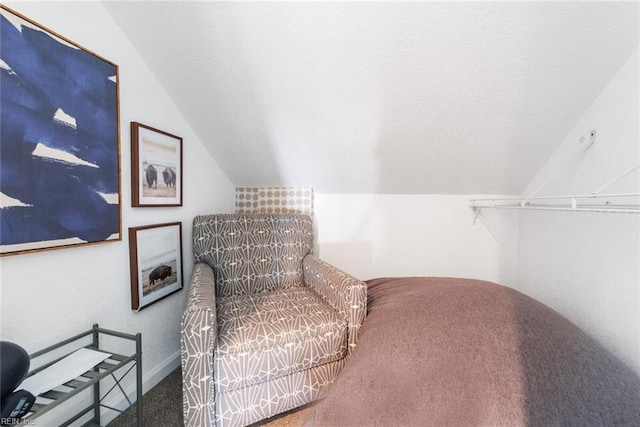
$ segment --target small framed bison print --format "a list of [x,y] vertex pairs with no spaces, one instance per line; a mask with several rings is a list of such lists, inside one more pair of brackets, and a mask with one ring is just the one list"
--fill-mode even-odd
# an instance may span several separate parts
[[153,207],[182,206],[182,138],[137,122],[131,122],[132,172],[132,207]]
[[181,222],[160,224],[129,228],[131,283],[131,309],[138,311],[183,288],[182,259],[182,233]]

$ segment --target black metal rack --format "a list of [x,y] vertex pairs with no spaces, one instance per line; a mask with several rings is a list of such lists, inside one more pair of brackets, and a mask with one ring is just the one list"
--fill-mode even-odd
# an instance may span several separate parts
[[[91,329],[29,355],[32,363],[39,358],[65,346],[74,347],[69,351],[64,349],[64,355],[49,361],[28,373],[27,378],[45,369],[80,348],[85,348],[110,354],[108,358],[80,376],[57,387],[39,395],[30,412],[21,421],[21,425],[33,425],[31,421],[39,417],[84,391],[93,386],[93,402],[65,421],[61,426],[68,426],[90,413],[92,417],[81,426],[100,426],[100,408],[106,408],[136,418],[137,426],[142,427],[142,370],[141,357],[142,353],[141,338],[141,332],[133,335],[101,328],[95,323]],[[100,348],[100,338],[102,334],[135,342],[135,353],[128,355],[115,354]],[[132,403],[122,387],[121,380],[136,367],[136,394],[137,402],[135,413],[131,410]],[[128,408],[123,411],[104,404],[103,401],[117,386],[129,404]],[[101,396],[100,381],[110,375],[116,383]],[[91,342],[84,344],[79,341],[87,341],[86,337],[91,337]]]

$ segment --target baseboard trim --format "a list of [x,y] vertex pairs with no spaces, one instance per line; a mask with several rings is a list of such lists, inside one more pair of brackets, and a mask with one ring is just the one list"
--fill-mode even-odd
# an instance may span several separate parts
[[[150,370],[143,374],[142,386],[143,394],[155,386],[163,379],[180,366],[180,351],[177,351],[158,365]],[[129,405],[122,393],[117,393],[105,400],[104,404],[122,411],[126,409]],[[120,414],[115,411],[106,408],[101,408],[101,424],[108,424]],[[135,384],[130,384],[125,390],[126,394],[132,402],[136,402],[136,391]],[[143,367],[144,370],[144,362]]]

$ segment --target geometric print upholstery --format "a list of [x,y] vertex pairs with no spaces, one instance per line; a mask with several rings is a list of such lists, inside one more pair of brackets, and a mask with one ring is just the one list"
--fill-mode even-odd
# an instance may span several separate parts
[[183,414],[186,426],[215,426],[215,398],[214,379],[212,373],[212,356],[214,352],[216,341],[217,322],[215,304],[214,280],[213,271],[209,265],[202,263],[194,265],[181,326],[181,358],[183,389]]
[[217,373],[215,380],[216,389],[222,392],[260,383],[321,364],[341,359],[345,356],[347,348],[347,334],[346,319],[340,315],[311,290],[304,287],[299,287],[246,296],[238,296],[223,298],[217,300],[219,326],[217,350],[214,361],[214,369]]
[[216,292],[219,297],[260,292],[302,285],[302,259],[311,252],[313,239],[313,225],[309,215],[283,214],[222,214],[218,215],[197,216],[194,220],[193,242],[195,262],[205,262],[213,267],[216,280]]
[[357,343],[359,331],[366,315],[367,299],[367,291],[365,283],[356,279],[333,266],[309,254],[303,261],[304,281],[310,287],[338,311],[341,316],[347,321],[348,331],[348,356],[350,356]]
[[[345,365],[346,357],[337,361],[317,366],[313,368],[298,372],[250,387],[242,388],[219,394],[216,401],[216,426],[245,426],[315,401],[325,396],[341,369]],[[194,426],[203,424],[184,424],[188,426]]]
[[184,422],[186,426],[240,426],[250,424],[311,402],[324,396],[355,346],[359,329],[366,313],[366,287],[364,283],[313,256],[310,252],[313,244],[313,226],[310,215],[302,214],[225,214],[199,216],[194,219],[193,242],[195,263],[182,319],[181,350]]

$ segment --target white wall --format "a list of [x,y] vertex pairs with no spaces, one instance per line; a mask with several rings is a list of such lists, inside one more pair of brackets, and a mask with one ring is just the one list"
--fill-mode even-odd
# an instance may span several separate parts
[[[612,350],[635,371],[640,373],[640,219],[639,215],[617,214],[523,211],[520,218],[518,280],[518,289],[552,307],[580,326],[585,331]],[[525,190],[524,195],[540,195],[589,194],[634,166],[640,164],[640,135],[639,131],[638,54],[637,49],[567,136],[558,149]],[[604,191],[606,193],[640,192],[640,175],[637,171]],[[596,142],[587,149],[581,147],[579,140],[583,136],[588,140],[591,129],[597,130]]]
[[475,278],[513,285],[516,277],[518,222],[515,212],[485,211],[474,226],[472,213],[469,207],[469,199],[477,196],[455,195],[406,195],[316,194],[314,200],[317,229],[317,252],[323,259],[364,280],[376,277],[395,276],[441,276]]
[[[234,187],[205,149],[184,118],[101,4],[93,2],[70,3],[66,2],[7,2],[8,6],[71,40],[119,65],[120,89],[120,116],[123,241],[1,258],[1,339],[16,342],[32,352],[66,337],[88,329],[95,323],[107,328],[133,333],[142,331],[145,390],[152,386],[179,363],[179,328],[186,290],[173,295],[137,313],[130,309],[129,252],[127,227],[173,221],[183,221],[183,251],[184,279],[187,286],[192,269],[191,222],[195,214],[234,211]],[[131,121],[138,121],[183,137],[184,185],[183,208],[131,208],[130,155],[130,140],[129,125]]]

